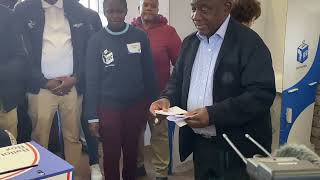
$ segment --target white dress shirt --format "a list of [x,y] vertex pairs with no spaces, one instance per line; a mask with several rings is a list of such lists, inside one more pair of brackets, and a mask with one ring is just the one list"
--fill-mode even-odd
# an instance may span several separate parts
[[42,1],[42,6],[44,10],[45,16],[45,23],[43,35],[42,55],[41,66],[42,72],[47,79],[52,79],[65,76],[69,76],[73,74],[73,48],[71,38],[71,33],[69,23],[64,14],[63,4],[63,0],[59,0],[53,5],[50,4],[43,0]]
[[[230,15],[229,15],[224,22],[217,31],[217,32],[208,39],[208,38],[197,33],[200,43],[194,63],[192,70],[187,105],[187,109],[189,112],[194,110],[198,108],[202,108],[213,105],[213,92],[214,70],[217,58],[229,23]],[[198,134],[204,135],[205,137],[209,137],[216,136],[216,129],[214,125],[204,128],[193,128],[193,131]]]

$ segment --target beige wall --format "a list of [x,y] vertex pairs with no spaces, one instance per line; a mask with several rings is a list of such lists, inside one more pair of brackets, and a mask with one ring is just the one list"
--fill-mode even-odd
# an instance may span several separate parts
[[195,31],[195,28],[190,18],[191,12],[190,0],[170,0],[170,21],[171,25],[175,27],[179,35],[182,39],[186,37],[189,34]]
[[283,63],[285,48],[286,25],[287,7],[287,0],[267,0],[268,2],[266,10],[267,16],[265,20],[265,41],[269,48],[271,52],[273,60],[273,64],[276,76],[276,80],[277,90],[278,92],[282,91],[282,80],[283,68],[284,64]]

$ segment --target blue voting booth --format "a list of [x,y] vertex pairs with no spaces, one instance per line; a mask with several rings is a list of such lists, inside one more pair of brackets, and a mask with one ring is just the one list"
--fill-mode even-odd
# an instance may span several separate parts
[[320,27],[320,22],[318,18],[320,17],[320,8],[315,8],[320,6],[320,0],[309,0],[308,3],[298,0],[287,0],[287,8],[285,24],[285,39],[283,61],[283,72],[281,72],[282,78],[281,104],[280,127],[280,144],[291,143],[305,144],[307,146],[311,146],[310,140],[313,116],[317,88],[320,78],[320,47],[319,43]]

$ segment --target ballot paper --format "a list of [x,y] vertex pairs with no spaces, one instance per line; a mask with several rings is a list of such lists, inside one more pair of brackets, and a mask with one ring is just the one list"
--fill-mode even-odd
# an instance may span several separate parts
[[168,116],[178,115],[182,115],[188,112],[176,106],[175,106],[170,108],[166,111],[162,110],[158,110],[154,112],[157,114]]
[[186,125],[188,124],[185,122],[185,118],[186,120],[188,117],[189,116],[181,115],[173,115],[171,116],[167,116],[167,120],[174,122],[180,127],[182,127]]
[[188,112],[176,106],[170,108],[166,111],[161,110],[157,111],[156,110],[156,114],[168,116],[167,117],[168,120],[176,123],[179,127],[182,127],[188,124],[185,121],[186,118],[189,118],[183,114],[185,114]]

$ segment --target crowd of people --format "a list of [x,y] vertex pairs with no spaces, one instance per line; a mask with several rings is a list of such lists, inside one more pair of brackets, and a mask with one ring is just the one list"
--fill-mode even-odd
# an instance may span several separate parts
[[168,170],[170,159],[168,137],[168,122],[164,119],[156,118],[155,110],[165,110],[172,106],[178,106],[188,111],[186,115],[187,126],[180,128],[179,144],[180,157],[183,161],[193,152],[195,180],[222,179],[248,179],[244,165],[222,138],[223,133],[236,140],[241,151],[248,157],[261,152],[258,148],[247,142],[243,134],[248,133],[270,151],[272,138],[271,129],[270,110],[275,94],[274,74],[270,52],[259,35],[248,27],[261,15],[260,3],[255,0],[191,0],[191,18],[197,30],[185,38],[182,43],[174,27],[170,26],[166,17],[159,14],[159,0],[140,0],[138,9],[140,15],[129,24],[125,22],[128,8],[126,0],[104,0],[103,5],[104,12],[109,24],[103,28],[98,14],[94,11],[84,7],[76,0],[28,0],[17,3],[12,0],[0,0],[0,83],[0,129],[5,129],[21,142],[31,139],[48,149],[50,131],[58,111],[63,136],[65,160],[75,167],[75,175],[80,164],[81,152],[80,131],[83,130],[86,139],[91,169],[91,180],[104,179],[99,167],[98,144],[100,139],[103,145],[104,178],[108,180],[120,180],[119,160],[122,152],[123,158],[122,179],[132,180],[145,175],[143,151],[143,140],[145,128],[148,123],[151,131],[152,162],[157,180],[168,180]]

